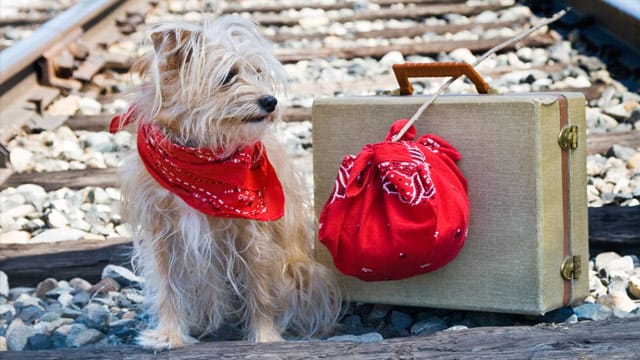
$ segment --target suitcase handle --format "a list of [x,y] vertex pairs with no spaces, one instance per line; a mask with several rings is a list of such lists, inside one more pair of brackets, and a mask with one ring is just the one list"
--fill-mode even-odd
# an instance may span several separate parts
[[400,87],[400,95],[413,95],[413,88],[409,81],[409,77],[458,77],[465,74],[475,86],[478,93],[483,94],[487,94],[489,90],[489,86],[470,64],[461,62],[445,62],[439,63],[436,62],[432,63],[414,63],[394,64],[392,67],[396,78]]

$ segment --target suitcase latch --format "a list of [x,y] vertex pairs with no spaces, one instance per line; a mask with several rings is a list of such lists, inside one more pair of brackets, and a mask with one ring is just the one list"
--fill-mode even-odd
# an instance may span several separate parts
[[575,125],[571,125],[563,128],[560,132],[558,136],[558,143],[560,147],[564,150],[575,150],[578,146],[578,127]]
[[566,280],[579,279],[581,275],[581,256],[567,256],[564,260],[561,266],[561,273],[562,277]]

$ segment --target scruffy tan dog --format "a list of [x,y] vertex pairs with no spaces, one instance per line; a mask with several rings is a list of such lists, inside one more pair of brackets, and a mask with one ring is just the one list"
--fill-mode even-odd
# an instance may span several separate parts
[[154,48],[141,58],[136,68],[146,80],[129,112],[113,119],[117,130],[129,123],[137,135],[137,150],[127,157],[121,171],[125,219],[132,225],[134,236],[134,265],[146,280],[146,295],[152,320],[148,329],[141,332],[137,341],[146,348],[156,350],[172,349],[196,341],[193,337],[213,332],[224,320],[241,320],[249,340],[257,342],[281,341],[283,333],[301,338],[318,335],[330,329],[338,316],[341,300],[333,274],[313,259],[308,200],[272,125],[280,118],[276,95],[283,93],[285,80],[284,70],[252,23],[239,17],[225,16],[199,26],[184,24],[164,24],[153,29],[149,37]]

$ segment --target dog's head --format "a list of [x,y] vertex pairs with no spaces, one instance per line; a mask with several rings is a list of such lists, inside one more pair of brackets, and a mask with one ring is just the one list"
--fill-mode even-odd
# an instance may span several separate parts
[[238,16],[225,16],[212,21],[208,21],[200,26],[185,24],[166,24],[155,27],[149,36],[153,49],[141,59],[137,67],[147,82],[143,87],[142,96],[143,105],[151,115],[149,121],[156,121],[164,128],[167,135],[175,141],[189,146],[205,146],[232,151],[239,146],[259,140],[271,123],[278,118],[278,97],[283,95],[285,86],[285,74],[283,68],[270,49],[270,44],[261,36],[253,23]]

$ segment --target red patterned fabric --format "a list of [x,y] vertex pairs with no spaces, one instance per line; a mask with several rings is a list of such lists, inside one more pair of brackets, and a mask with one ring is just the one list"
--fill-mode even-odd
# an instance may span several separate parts
[[[149,174],[161,185],[185,201],[189,206],[208,215],[218,217],[244,218],[265,221],[277,220],[284,215],[284,196],[282,186],[261,142],[239,149],[229,157],[221,158],[210,148],[192,148],[172,143],[157,126],[147,122],[141,122],[138,129],[137,146],[139,154]],[[113,132],[130,123],[131,108],[127,113],[113,118],[110,129]]]
[[395,121],[384,142],[365,145],[358,155],[347,155],[342,161],[333,192],[321,212],[319,222],[319,240],[328,248],[338,269],[345,274],[367,281],[398,280],[436,270],[453,260],[463,245],[467,235],[469,216],[469,205],[466,180],[454,162],[460,160],[460,155],[456,149],[444,140],[432,134],[422,136],[414,142],[416,131],[413,125],[399,142],[390,142],[391,138],[407,123],[407,119]]

